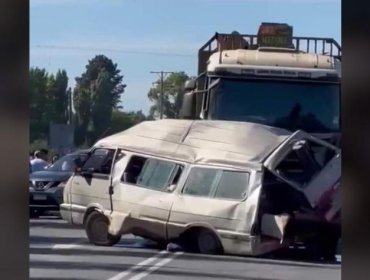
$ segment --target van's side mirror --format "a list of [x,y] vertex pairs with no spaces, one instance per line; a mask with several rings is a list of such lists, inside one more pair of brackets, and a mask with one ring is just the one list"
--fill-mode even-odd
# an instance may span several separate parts
[[96,170],[92,167],[90,168],[88,168],[80,171],[80,174],[83,176],[92,176],[95,171]]
[[76,173],[80,173],[82,169],[82,168],[86,161],[88,157],[88,154],[82,154],[80,155],[73,160],[74,164],[74,170]]
[[183,100],[180,111],[179,116],[180,114],[180,118],[185,119],[191,119],[195,118],[196,100],[196,93],[195,91],[191,91],[184,94]]

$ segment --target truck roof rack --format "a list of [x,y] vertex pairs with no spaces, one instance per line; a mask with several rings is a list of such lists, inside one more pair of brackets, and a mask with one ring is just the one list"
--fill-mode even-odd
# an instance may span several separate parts
[[[211,54],[212,54],[218,51],[240,49],[256,49],[260,46],[257,45],[257,35],[232,33],[229,34],[225,33],[216,33],[199,49],[198,55],[199,57],[198,74],[202,73],[206,71],[206,64]],[[318,54],[331,56],[341,60],[341,47],[337,41],[332,38],[308,37],[302,37],[292,36],[292,48],[299,52],[315,53]]]
[[[215,52],[228,49],[253,48],[257,45],[257,35],[243,34],[235,34],[217,33],[206,43],[201,47],[199,51],[210,51]],[[311,53],[334,56],[335,57],[341,58],[341,47],[337,41],[332,38],[310,37],[301,37],[293,36],[293,45],[296,50]]]

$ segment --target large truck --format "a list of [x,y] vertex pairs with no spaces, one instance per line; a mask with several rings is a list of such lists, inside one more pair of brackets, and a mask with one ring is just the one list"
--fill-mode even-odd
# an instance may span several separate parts
[[[217,33],[198,50],[198,77],[185,83],[185,92],[179,117],[186,119],[223,120],[256,123],[288,130],[292,132],[302,130],[339,149],[341,136],[340,129],[341,69],[341,47],[337,41],[331,38],[303,37],[293,36],[293,27],[284,23],[261,23],[257,35],[237,33],[223,34]],[[338,181],[327,191],[322,184],[317,184],[315,191],[321,198],[316,211],[323,213],[333,234],[322,244],[336,242],[340,237],[341,216],[340,193],[340,163],[337,168]],[[287,156],[287,170],[292,174],[305,173],[301,155],[293,154]],[[326,161],[332,156],[324,151],[320,152],[318,147],[311,146],[308,153],[315,154],[315,162]],[[334,174],[327,174],[328,179]]]
[[198,78],[189,81],[184,85],[187,92],[184,97],[180,114],[181,118],[192,119],[227,120],[254,122],[291,130],[303,130],[339,146],[340,140],[340,117],[341,47],[333,38],[293,37],[293,27],[287,24],[275,23],[261,23],[257,35],[240,34],[236,32],[225,34],[216,33],[209,41],[200,48],[198,55]]

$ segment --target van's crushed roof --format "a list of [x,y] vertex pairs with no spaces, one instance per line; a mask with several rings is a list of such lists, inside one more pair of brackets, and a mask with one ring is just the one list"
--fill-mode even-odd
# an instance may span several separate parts
[[102,146],[109,147],[118,147],[132,151],[182,161],[201,164],[221,165],[240,168],[260,168],[262,161],[279,145],[292,134],[290,131],[254,123],[227,121],[189,120],[182,120],[164,119],[166,120],[146,121],[124,131],[102,139],[95,144],[96,147]]

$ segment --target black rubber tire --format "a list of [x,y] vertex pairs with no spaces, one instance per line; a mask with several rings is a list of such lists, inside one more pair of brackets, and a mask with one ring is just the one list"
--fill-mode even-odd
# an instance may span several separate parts
[[328,236],[319,236],[310,240],[305,243],[306,249],[307,254],[310,259],[317,260],[332,261],[336,261],[336,251],[338,240],[339,239],[335,236],[330,236],[326,235]]
[[108,233],[108,229],[109,225],[108,219],[102,214],[96,211],[92,211],[94,212],[90,213],[86,220],[85,226],[85,230],[90,243],[99,246],[112,246],[118,243],[121,239],[121,235],[115,236]]
[[327,238],[323,239],[322,250],[321,249],[322,255],[322,257],[324,261],[336,261],[336,255],[338,242],[339,238],[335,236],[328,236]]
[[198,252],[202,254],[208,254],[212,255],[219,254],[222,252],[221,247],[221,245],[216,235],[209,230],[205,229],[202,229],[197,232],[197,237],[196,239]]
[[156,247],[160,250],[166,250],[167,246],[169,243],[170,242],[164,241],[156,241],[156,245],[157,245]]

